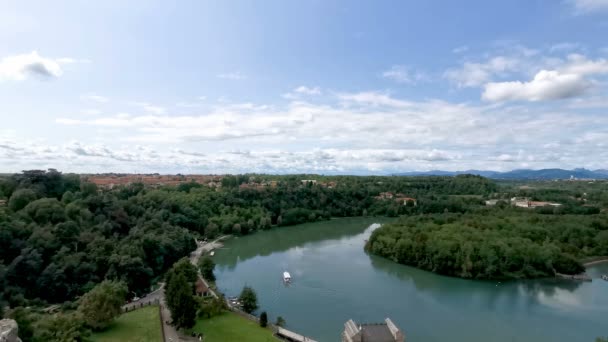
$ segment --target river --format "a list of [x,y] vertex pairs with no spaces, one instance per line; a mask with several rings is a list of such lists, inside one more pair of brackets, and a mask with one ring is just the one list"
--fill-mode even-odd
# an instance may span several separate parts
[[[237,296],[244,285],[249,285],[257,291],[260,308],[268,312],[270,322],[279,315],[286,319],[287,328],[320,341],[339,341],[346,320],[353,319],[357,322],[380,322],[389,316],[405,333],[408,341],[593,341],[599,336],[608,336],[608,282],[598,279],[600,275],[608,273],[608,263],[597,264],[587,270],[594,279],[591,283],[552,279],[544,280],[502,282],[466,280],[442,276],[399,264],[365,253],[363,246],[371,231],[387,220],[382,218],[347,218],[280,228],[228,240],[215,254],[217,285],[228,296]],[[291,273],[294,283],[286,287],[282,281],[282,273],[286,270]]]

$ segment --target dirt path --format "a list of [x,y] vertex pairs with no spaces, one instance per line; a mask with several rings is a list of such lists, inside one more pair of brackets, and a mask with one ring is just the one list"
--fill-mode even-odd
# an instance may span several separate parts
[[596,264],[608,262],[608,257],[606,257],[604,258],[588,262],[583,264],[583,266],[587,267]]

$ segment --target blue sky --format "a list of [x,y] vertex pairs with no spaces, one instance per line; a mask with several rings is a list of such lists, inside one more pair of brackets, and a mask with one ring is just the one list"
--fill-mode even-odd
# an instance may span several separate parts
[[0,17],[0,172],[53,167],[68,172],[144,172],[179,173],[294,172],[378,174],[402,171],[440,169],[453,170],[563,167],[608,168],[608,83],[608,0],[520,1],[190,1],[166,2],[144,1],[3,1]]

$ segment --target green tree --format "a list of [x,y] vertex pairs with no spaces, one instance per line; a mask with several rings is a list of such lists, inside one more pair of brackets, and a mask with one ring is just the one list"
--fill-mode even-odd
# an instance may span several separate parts
[[283,327],[286,325],[286,321],[285,320],[282,316],[278,316],[275,323],[276,326]]
[[253,312],[258,308],[257,300],[257,296],[255,292],[252,287],[246,286],[242,289],[239,299],[242,304],[242,307],[244,311],[251,314]]
[[35,314],[30,311],[32,310],[22,307],[18,307],[7,312],[6,316],[13,319],[17,322],[19,330],[18,330],[20,338],[24,341],[31,341],[34,331],[33,330],[33,324],[36,322],[37,318]]
[[8,205],[10,209],[16,212],[24,208],[28,204],[36,200],[37,196],[33,190],[25,188],[26,189],[19,189],[13,192],[13,193],[9,200]]
[[167,285],[171,281],[171,277],[177,274],[182,274],[189,283],[193,286],[198,276],[196,267],[192,264],[188,258],[184,257],[175,263],[167,274],[166,279]]
[[119,282],[106,280],[96,286],[82,297],[78,308],[86,324],[94,330],[100,330],[106,328],[113,320],[117,316],[121,313],[121,307],[124,302],[128,291],[127,287],[123,282]]
[[90,335],[90,331],[87,329],[83,320],[77,313],[67,314],[58,313],[51,316],[45,316],[39,321],[35,325],[32,341],[37,342],[46,342],[50,341],[57,342],[75,342],[86,341],[86,338]]
[[192,286],[188,281],[183,273],[177,273],[172,276],[167,284],[166,297],[168,306],[171,312],[172,322],[177,328],[190,328],[194,326],[196,317],[197,305],[192,293]]
[[215,267],[215,263],[213,262],[212,258],[208,256],[205,256],[199,260],[199,267],[202,275],[206,280],[211,281],[215,281],[215,276],[213,272]]
[[263,311],[260,316],[260,318],[259,323],[261,327],[266,327],[268,323],[268,319],[267,314],[265,311]]

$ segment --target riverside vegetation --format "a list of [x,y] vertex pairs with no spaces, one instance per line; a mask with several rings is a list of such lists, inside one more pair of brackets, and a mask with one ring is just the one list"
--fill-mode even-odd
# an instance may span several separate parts
[[[149,188],[137,183],[105,191],[76,175],[34,170],[0,178],[0,200],[7,201],[0,211],[0,307],[11,309],[1,314],[15,318],[27,335],[30,326],[41,334],[64,324],[74,325],[69,331],[99,330],[108,325],[108,320],[100,324],[83,317],[77,299],[93,289],[105,279],[117,282],[131,295],[145,294],[179,260],[196,248],[194,238],[212,238],[222,234],[244,235],[273,227],[350,216],[404,216],[401,220],[374,233],[368,245],[369,250],[397,261],[449,275],[477,278],[545,276],[555,272],[575,272],[580,270],[579,257],[608,254],[606,215],[599,212],[600,201],[583,202],[583,194],[576,190],[539,190],[531,195],[543,201],[559,195],[565,205],[557,210],[536,210],[501,208],[485,209],[483,199],[498,195],[505,198],[531,191],[503,185],[478,176],[434,177],[375,177],[290,175],[286,176],[251,175],[225,176],[218,190],[194,182],[172,187]],[[417,199],[415,203],[376,198],[380,193],[389,191]],[[61,304],[60,313],[52,316],[44,314],[40,309],[55,303]],[[276,181],[276,186],[250,189],[242,184]],[[185,327],[193,324],[189,317],[193,311],[190,307],[182,322]],[[185,293],[184,287],[174,286],[175,293]],[[314,179],[320,183],[301,182],[302,179]],[[23,340],[36,340],[36,336],[30,335]],[[331,181],[332,186],[321,185]]]

